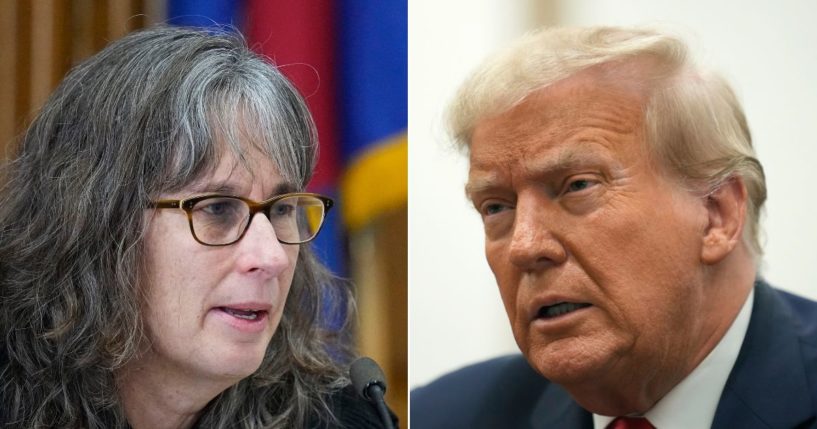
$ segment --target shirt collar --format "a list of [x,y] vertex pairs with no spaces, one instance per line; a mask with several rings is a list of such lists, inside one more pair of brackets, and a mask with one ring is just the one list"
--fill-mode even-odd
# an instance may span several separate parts
[[[651,409],[644,415],[654,427],[661,429],[690,428],[709,428],[712,424],[721,394],[739,353],[747,331],[754,300],[754,289],[752,289],[735,320],[718,344],[702,362],[683,380],[671,390]],[[604,429],[615,417],[593,414],[594,429]]]

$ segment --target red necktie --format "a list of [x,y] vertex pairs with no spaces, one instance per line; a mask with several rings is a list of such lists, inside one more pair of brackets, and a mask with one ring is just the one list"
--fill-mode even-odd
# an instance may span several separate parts
[[618,417],[610,423],[607,427],[607,429],[656,429],[646,418],[640,417]]

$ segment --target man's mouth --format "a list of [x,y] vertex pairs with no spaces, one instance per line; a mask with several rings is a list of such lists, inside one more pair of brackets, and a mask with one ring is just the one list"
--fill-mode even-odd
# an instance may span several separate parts
[[540,308],[537,314],[537,318],[541,318],[548,319],[553,318],[567,314],[577,310],[591,306],[591,304],[585,303],[579,303],[561,302],[553,305],[545,306]]
[[246,309],[238,309],[227,307],[219,307],[218,309],[232,316],[240,319],[249,320],[255,320],[264,315],[267,311],[257,311]]

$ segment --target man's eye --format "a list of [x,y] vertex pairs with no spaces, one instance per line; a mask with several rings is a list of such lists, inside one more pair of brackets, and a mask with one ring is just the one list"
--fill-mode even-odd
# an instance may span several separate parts
[[503,212],[509,208],[507,205],[499,203],[488,203],[483,206],[482,213],[484,216],[488,216],[497,214]]
[[585,179],[577,179],[579,180],[574,180],[570,182],[567,186],[566,191],[568,193],[581,191],[590,187],[595,183],[591,180]]

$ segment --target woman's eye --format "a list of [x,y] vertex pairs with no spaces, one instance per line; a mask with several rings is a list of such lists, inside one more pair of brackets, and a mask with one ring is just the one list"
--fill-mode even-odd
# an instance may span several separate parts
[[229,205],[225,203],[212,203],[208,204],[202,208],[203,211],[211,215],[217,215],[215,216],[223,215],[229,211]]
[[286,203],[279,203],[274,205],[271,209],[270,215],[277,217],[288,217],[293,215],[296,210],[295,205]]
[[221,221],[231,221],[240,217],[242,211],[241,208],[242,203],[240,201],[228,199],[215,199],[211,201],[204,201],[195,207],[200,216],[202,214],[212,220],[217,219]]

